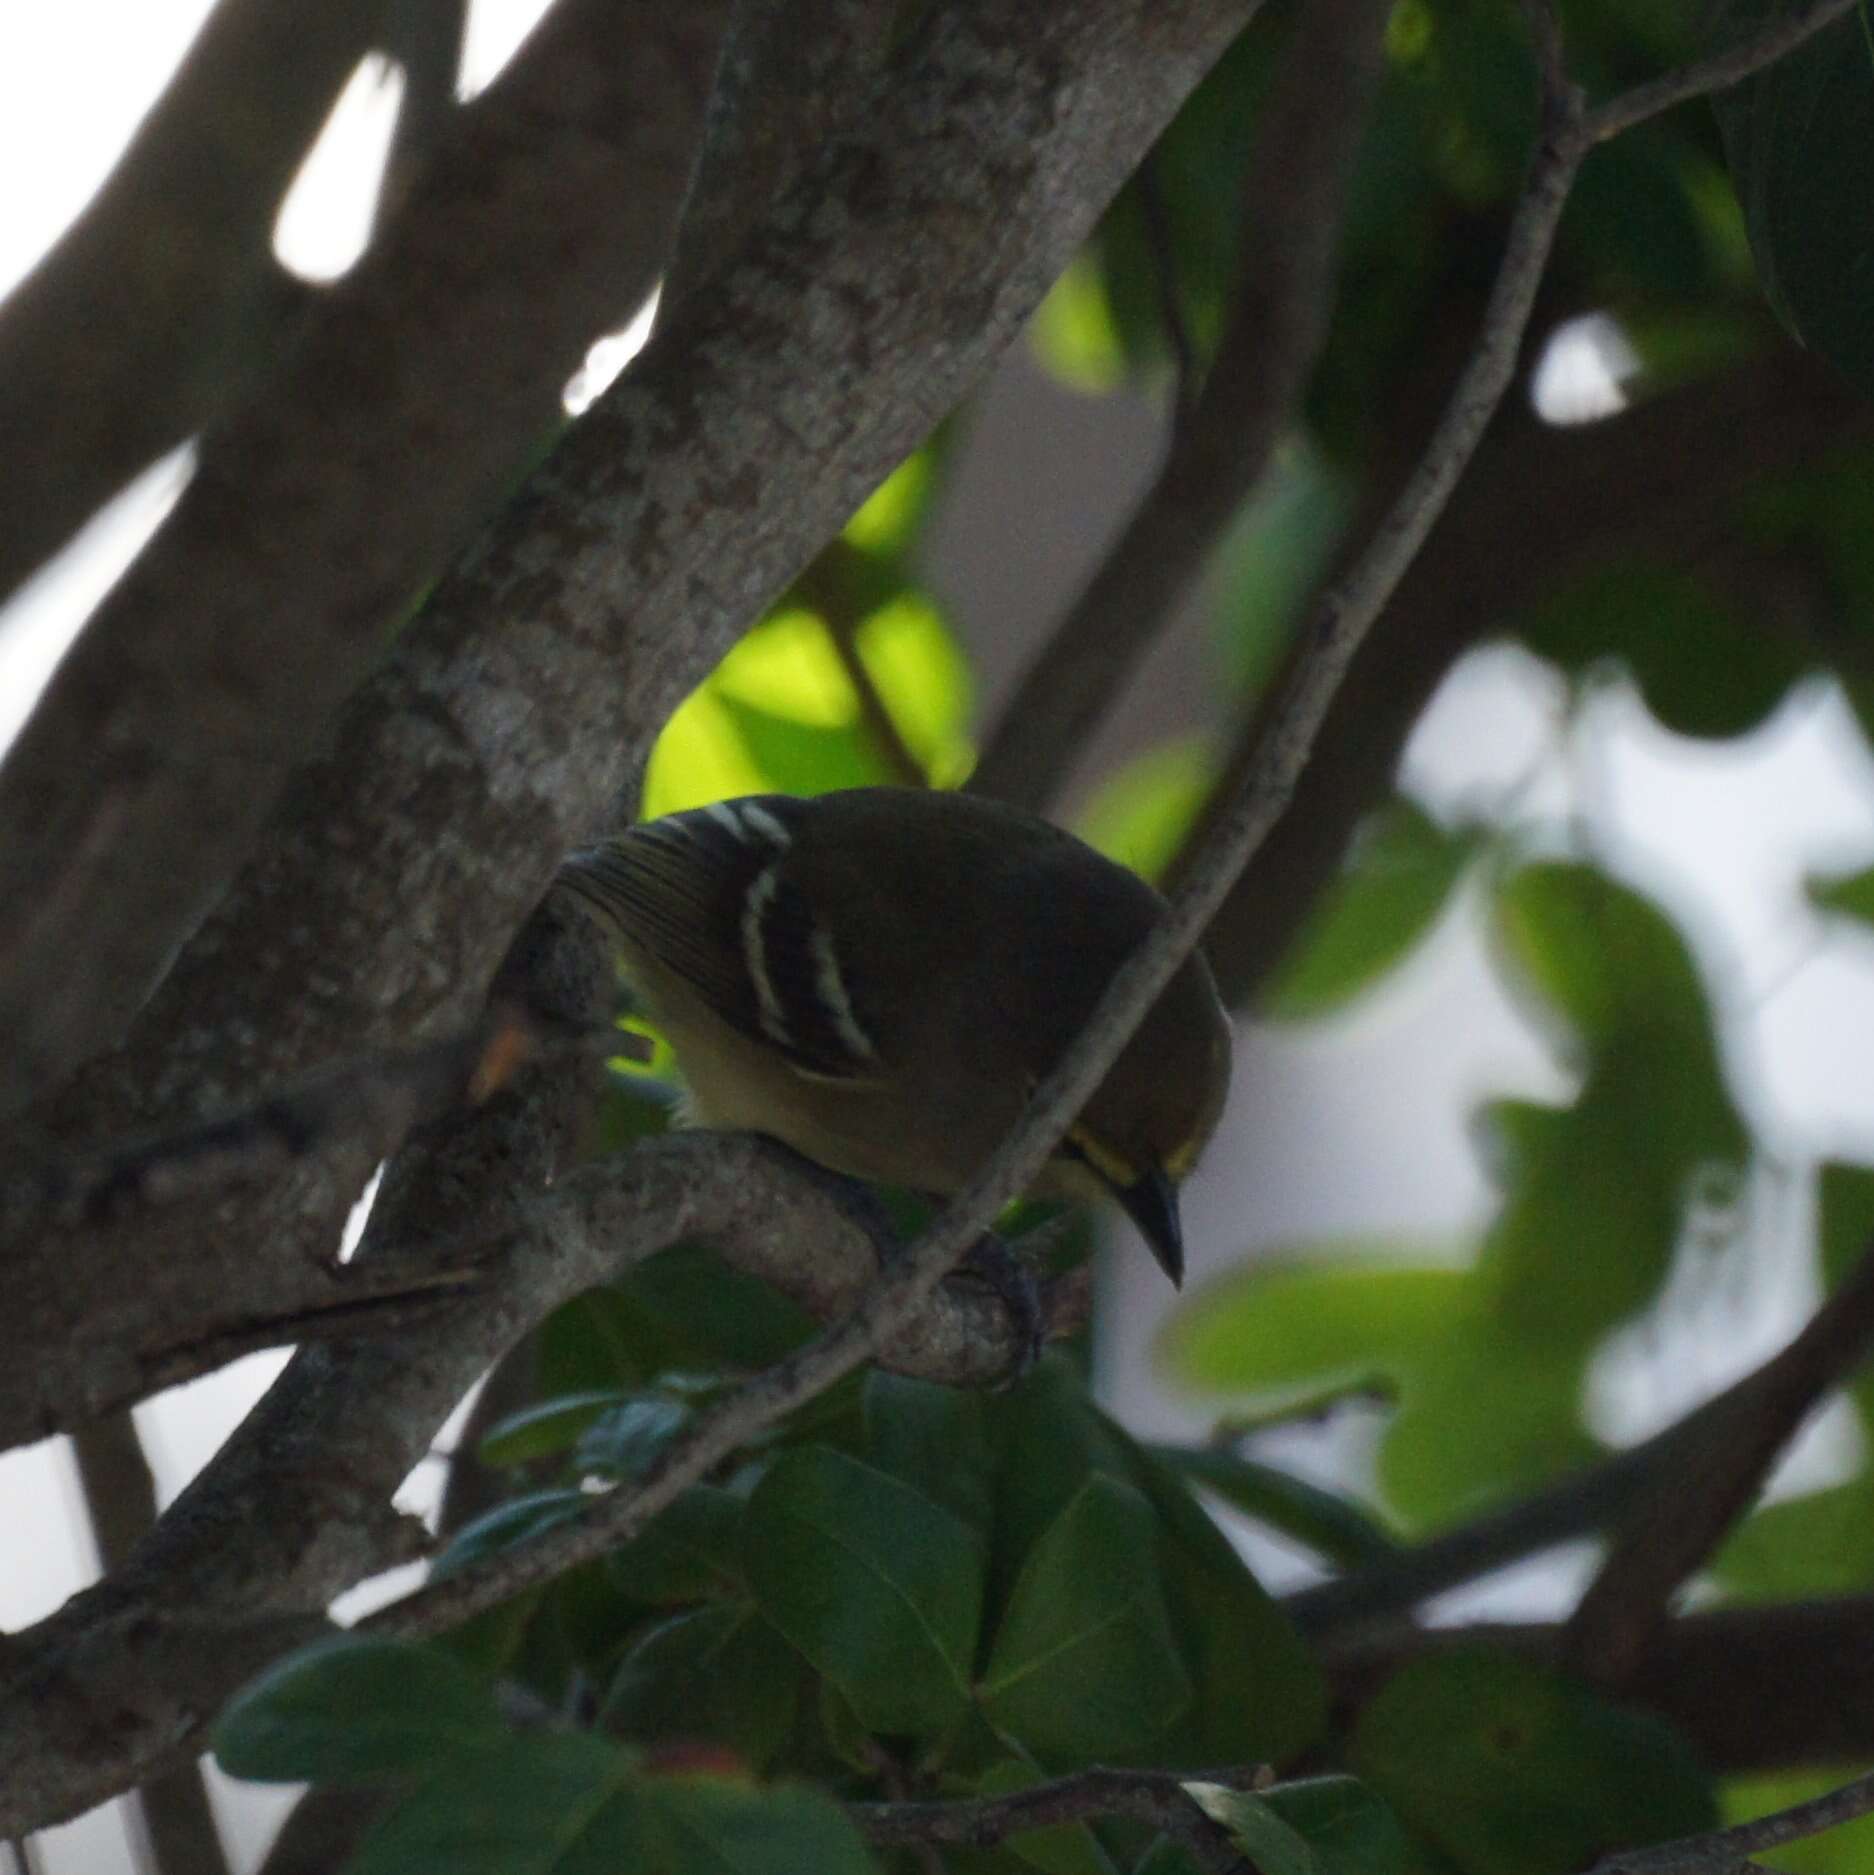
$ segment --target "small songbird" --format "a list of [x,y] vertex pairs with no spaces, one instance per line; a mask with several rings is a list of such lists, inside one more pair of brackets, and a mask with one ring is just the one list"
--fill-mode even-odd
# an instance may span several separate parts
[[[1141,879],[1040,818],[972,795],[867,787],[809,798],[756,794],[653,820],[567,859],[559,877],[616,929],[625,971],[676,1051],[694,1123],[764,1132],[834,1172],[948,1196],[967,1182],[1015,1123],[1029,1096],[1085,1023],[1116,970],[1163,913],[1163,900]],[[1118,1198],[1175,1284],[1185,1262],[1175,1191],[1215,1128],[1230,1075],[1230,1030],[1207,964],[1195,953],[1178,971],[1063,1140],[1034,1189],[1045,1196]]]

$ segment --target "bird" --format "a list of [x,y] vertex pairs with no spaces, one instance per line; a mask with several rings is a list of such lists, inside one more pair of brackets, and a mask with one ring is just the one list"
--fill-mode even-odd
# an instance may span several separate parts
[[[870,786],[804,797],[762,792],[663,816],[567,856],[557,878],[606,924],[625,977],[671,1045],[684,1083],[686,1123],[766,1133],[833,1174],[945,1198],[966,1184],[1018,1120],[1032,1092],[1083,1027],[1117,969],[1165,913],[1164,899],[1141,878],[1052,823],[1006,804],[958,792]],[[1176,1190],[1215,1130],[1229,1083],[1231,1032],[1207,962],[1194,951],[1169,982],[1033,1184],[1039,1197],[1118,1200],[1175,1286],[1186,1261]]]

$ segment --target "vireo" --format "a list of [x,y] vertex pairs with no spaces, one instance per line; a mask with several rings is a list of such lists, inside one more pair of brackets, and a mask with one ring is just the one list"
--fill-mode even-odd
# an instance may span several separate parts
[[[693,1123],[764,1132],[835,1172],[946,1196],[964,1185],[1014,1124],[1031,1092],[1085,1023],[1119,965],[1159,918],[1164,901],[1141,879],[1040,818],[971,795],[868,787],[809,798],[757,794],[659,818],[567,859],[559,877],[616,929],[626,973],[677,1053]],[[1211,1135],[1227,1092],[1231,1032],[1206,963],[1194,954],[1175,975],[1062,1142],[1035,1189],[1053,1197],[1117,1196],[1175,1284],[1184,1270],[1175,1187]]]

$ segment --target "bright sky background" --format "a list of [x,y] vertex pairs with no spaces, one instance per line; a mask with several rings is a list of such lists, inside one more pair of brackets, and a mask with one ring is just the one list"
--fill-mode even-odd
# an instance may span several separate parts
[[[1525,661],[1505,652],[1473,660],[1413,740],[1408,775],[1429,800],[1448,805],[1518,790],[1581,818],[1603,858],[1638,865],[1670,898],[1707,955],[1726,961],[1733,1050],[1747,1099],[1793,1160],[1839,1145],[1874,1158],[1865,1064],[1874,1058],[1874,942],[1824,926],[1801,906],[1801,875],[1874,860],[1874,770],[1839,701],[1820,691],[1799,696],[1743,748],[1714,753],[1665,738],[1616,686],[1569,735],[1559,735],[1553,698]],[[1488,979],[1476,935],[1459,919],[1348,1026],[1253,1039],[1231,1138],[1193,1185],[1188,1212],[1191,1241],[1222,1254],[1361,1228],[1463,1230],[1489,1202],[1463,1122],[1470,1103],[1487,1092],[1555,1092],[1554,1069]],[[11,10],[0,33],[0,173],[34,179],[0,200],[0,292],[26,272],[101,180],[207,10],[206,0],[61,0],[61,5]],[[181,488],[187,452],[145,475],[0,617],[0,748],[11,737],[64,645]],[[1664,1364],[1653,1338],[1610,1363],[1608,1422],[1643,1431],[1758,1357],[1788,1329],[1804,1302],[1800,1284],[1778,1279],[1702,1306],[1705,1337]],[[50,1610],[95,1570],[61,1444],[0,1457],[0,1525],[35,1537],[9,1546],[0,1580],[0,1624],[13,1628]],[[296,266],[329,277],[355,253],[358,198],[397,86],[380,64],[347,94],[352,157],[293,201],[284,222]],[[280,1364],[266,1355],[138,1410],[166,1498],[175,1493]],[[1191,1426],[1145,1380],[1145,1342],[1162,1301],[1143,1258],[1129,1258],[1114,1272],[1132,1304],[1108,1312],[1108,1355],[1128,1411],[1163,1430]],[[112,1875],[131,1866],[121,1822],[111,1813],[54,1832],[41,1843],[47,1875]],[[540,0],[481,0],[468,62],[474,87],[484,83],[540,11]],[[253,1864],[279,1800],[244,1790],[222,1809],[240,1868]],[[1580,413],[1610,397],[1603,332],[1600,369],[1577,358],[1553,394]],[[1811,1476],[1840,1465],[1842,1429],[1808,1443]]]

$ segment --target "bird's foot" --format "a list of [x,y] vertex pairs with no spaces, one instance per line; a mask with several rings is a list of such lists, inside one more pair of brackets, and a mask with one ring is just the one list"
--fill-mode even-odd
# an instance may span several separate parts
[[[1029,1264],[994,1231],[985,1233],[962,1259],[955,1273],[985,1284],[1003,1305],[1011,1324],[1016,1351],[1012,1366],[997,1384],[999,1390],[1015,1385],[1033,1369],[1045,1347],[1047,1328],[1040,1287]],[[870,1240],[882,1268],[903,1254],[907,1243],[876,1188],[862,1180],[830,1170],[778,1141],[768,1142],[797,1171],[827,1191]]]

